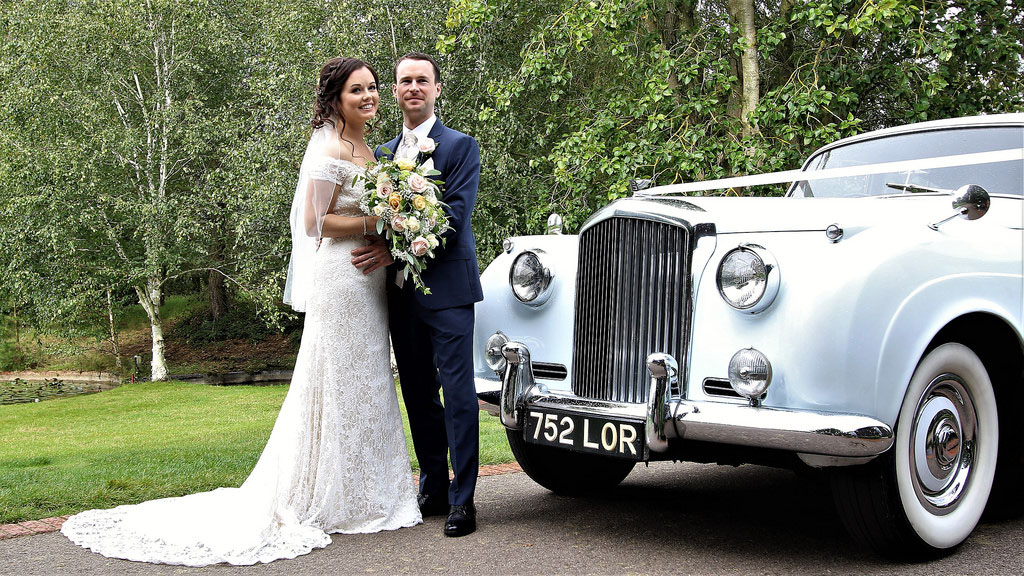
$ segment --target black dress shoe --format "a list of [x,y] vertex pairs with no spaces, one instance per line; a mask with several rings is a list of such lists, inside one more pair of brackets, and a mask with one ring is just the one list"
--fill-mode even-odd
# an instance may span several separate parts
[[417,500],[422,517],[447,515],[449,511],[449,506],[447,500],[447,494],[439,495],[418,494]]
[[444,527],[444,535],[450,537],[458,537],[470,534],[476,530],[475,509],[473,505],[452,505]]

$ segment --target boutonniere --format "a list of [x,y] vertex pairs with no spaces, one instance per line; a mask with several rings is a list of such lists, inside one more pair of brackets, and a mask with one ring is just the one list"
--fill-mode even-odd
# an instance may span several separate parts
[[418,163],[421,164],[427,161],[433,154],[438,144],[430,137],[425,137],[417,141],[418,155]]

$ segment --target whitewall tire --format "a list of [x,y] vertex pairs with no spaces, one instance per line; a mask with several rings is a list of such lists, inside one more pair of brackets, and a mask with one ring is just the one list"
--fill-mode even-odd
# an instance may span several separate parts
[[927,355],[918,367],[908,389],[897,425],[895,453],[897,483],[904,512],[910,524],[925,545],[940,549],[955,547],[970,535],[984,511],[994,478],[998,447],[998,421],[995,397],[987,371],[978,357],[968,347],[951,343],[940,346]]
[[908,386],[896,425],[896,442],[890,452],[863,466],[836,470],[833,474],[834,497],[845,525],[854,537],[885,555],[904,558],[935,556],[960,544],[970,535],[985,510],[995,474],[999,440],[997,406],[991,381],[983,363],[971,349],[958,343],[948,343],[935,348],[920,361]]

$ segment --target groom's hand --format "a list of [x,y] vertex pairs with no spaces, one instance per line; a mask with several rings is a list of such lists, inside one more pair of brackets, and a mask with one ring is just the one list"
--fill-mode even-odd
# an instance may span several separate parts
[[389,250],[387,248],[385,240],[378,236],[368,235],[364,237],[370,244],[352,250],[352,264],[357,268],[362,270],[364,274],[368,274],[382,267],[389,265],[394,262]]

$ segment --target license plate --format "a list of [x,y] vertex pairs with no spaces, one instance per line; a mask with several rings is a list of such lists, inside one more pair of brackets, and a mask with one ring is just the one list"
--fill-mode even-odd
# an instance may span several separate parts
[[577,451],[638,460],[644,459],[643,424],[634,422],[590,416],[543,411],[528,409],[526,413],[526,423],[523,437],[529,442]]

